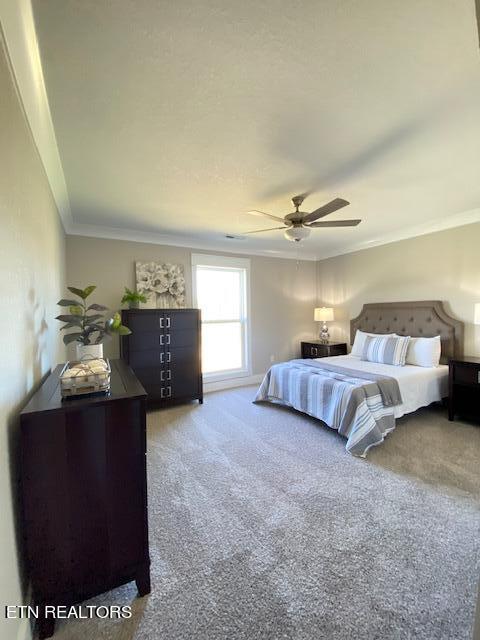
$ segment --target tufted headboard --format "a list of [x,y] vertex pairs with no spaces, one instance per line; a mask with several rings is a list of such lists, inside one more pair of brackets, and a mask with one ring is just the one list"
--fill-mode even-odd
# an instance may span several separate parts
[[395,333],[399,335],[409,335],[413,337],[432,337],[437,335],[441,336],[442,351],[441,362],[446,363],[450,357],[459,357],[463,355],[463,341],[464,323],[448,315],[441,301],[414,301],[410,302],[368,303],[364,305],[360,314],[350,321],[350,340],[352,344],[357,329],[367,332],[376,333]]

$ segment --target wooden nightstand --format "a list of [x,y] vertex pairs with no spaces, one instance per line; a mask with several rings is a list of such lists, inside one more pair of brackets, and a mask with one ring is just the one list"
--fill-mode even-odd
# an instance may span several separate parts
[[307,342],[301,342],[301,357],[305,359],[310,358],[316,358],[332,356],[347,355],[347,347],[346,343],[329,342],[325,343],[320,340],[312,340]]
[[454,420],[456,414],[464,415],[480,421],[480,358],[472,357],[462,357],[464,358],[452,359],[449,362],[449,421]]

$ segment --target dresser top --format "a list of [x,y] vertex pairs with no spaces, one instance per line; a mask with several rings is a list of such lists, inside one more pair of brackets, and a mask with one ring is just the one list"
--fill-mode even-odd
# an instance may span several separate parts
[[143,314],[150,313],[161,314],[168,313],[166,314],[200,312],[200,309],[196,308],[140,308],[134,308],[130,309],[122,309],[122,313],[129,314]]
[[480,365],[480,357],[466,356],[457,358],[452,358],[448,361],[451,363],[461,364],[463,363],[465,364]]
[[344,342],[329,342],[331,341],[325,342],[319,339],[312,339],[310,340],[303,340],[302,343],[307,344],[311,344],[323,346],[343,346],[347,344]]
[[22,416],[45,411],[64,411],[102,404],[106,404],[118,400],[144,397],[148,395],[130,367],[121,359],[109,360],[111,368],[111,388],[109,394],[101,394],[73,397],[62,399],[60,388],[60,382],[59,377],[64,365],[60,364],[51,372],[38,390],[32,397],[21,413]]

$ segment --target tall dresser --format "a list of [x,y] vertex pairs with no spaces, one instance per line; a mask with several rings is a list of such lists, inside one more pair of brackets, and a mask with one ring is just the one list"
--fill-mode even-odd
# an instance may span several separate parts
[[201,365],[201,314],[199,309],[141,309],[122,311],[122,323],[131,329],[131,335],[120,337],[121,356],[132,368],[148,394],[148,400],[164,406],[176,401],[185,401],[197,399],[203,403],[203,391]]

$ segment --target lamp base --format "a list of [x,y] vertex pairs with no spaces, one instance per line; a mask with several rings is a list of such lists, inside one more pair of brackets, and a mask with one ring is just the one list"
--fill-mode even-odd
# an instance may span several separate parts
[[329,334],[327,325],[324,323],[321,330],[320,335],[320,340],[324,343],[328,343],[330,338],[330,334]]

